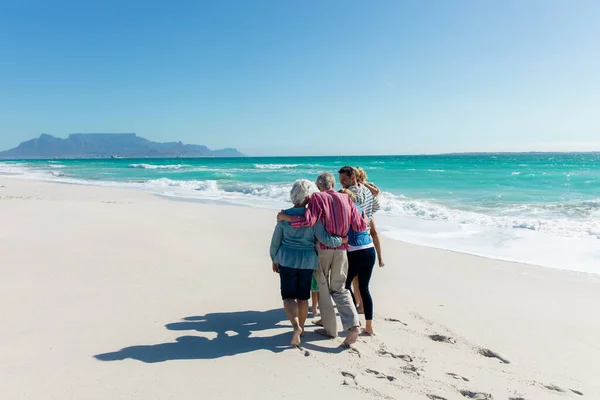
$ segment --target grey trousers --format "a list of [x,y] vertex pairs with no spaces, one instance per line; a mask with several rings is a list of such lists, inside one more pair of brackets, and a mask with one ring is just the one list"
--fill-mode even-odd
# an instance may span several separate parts
[[315,272],[319,288],[319,305],[324,329],[333,337],[337,337],[338,332],[337,325],[337,319],[333,305],[332,298],[336,305],[341,319],[344,330],[359,326],[359,320],[356,308],[349,290],[345,288],[348,271],[348,262],[346,250],[324,250],[318,249],[319,261],[319,267]]

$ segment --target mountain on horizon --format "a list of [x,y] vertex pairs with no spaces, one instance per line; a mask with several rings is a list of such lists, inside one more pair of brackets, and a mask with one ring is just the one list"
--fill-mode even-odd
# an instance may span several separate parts
[[69,135],[67,139],[57,138],[48,134],[41,134],[39,138],[35,138],[24,142],[12,149],[0,153],[0,159],[24,159],[29,158],[33,159],[56,158],[107,158],[111,157],[134,158],[160,158],[183,157],[246,157],[234,148],[228,148],[217,150],[212,150],[202,145],[185,144],[181,142],[169,142],[163,143],[155,142],[139,137],[134,133],[76,133]]

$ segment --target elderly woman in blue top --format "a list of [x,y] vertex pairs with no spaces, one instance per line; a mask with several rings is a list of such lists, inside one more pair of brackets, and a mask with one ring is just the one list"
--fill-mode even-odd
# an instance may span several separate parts
[[[277,223],[272,238],[270,249],[273,271],[279,273],[281,292],[285,311],[294,329],[292,341],[292,346],[298,346],[301,342],[300,338],[304,331],[304,327],[308,312],[308,300],[311,294],[311,284],[313,273],[318,267],[318,258],[315,248],[315,238],[326,246],[334,248],[341,246],[347,239],[330,235],[319,221],[312,227],[293,228],[289,222],[282,221]],[[285,210],[285,214],[292,216],[303,216],[311,193],[316,190],[310,181],[303,179],[295,182],[290,193],[293,208]]]

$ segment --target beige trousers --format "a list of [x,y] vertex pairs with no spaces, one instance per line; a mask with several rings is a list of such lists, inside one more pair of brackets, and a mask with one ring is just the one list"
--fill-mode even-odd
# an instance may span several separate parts
[[359,326],[359,319],[350,291],[345,288],[346,280],[348,272],[348,262],[346,250],[324,250],[318,249],[319,267],[315,272],[319,288],[319,305],[324,329],[333,337],[338,337],[337,320],[332,300],[336,303],[344,330]]

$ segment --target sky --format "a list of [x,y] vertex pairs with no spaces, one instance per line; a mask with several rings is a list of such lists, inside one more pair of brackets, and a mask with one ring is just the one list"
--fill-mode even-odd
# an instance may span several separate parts
[[600,151],[600,2],[593,0],[424,1],[420,0],[240,1],[152,1],[106,0],[102,1],[0,0],[0,149],[6,149],[44,133],[62,137],[78,132],[132,132],[152,140],[204,144],[211,148],[236,147],[248,156],[407,154],[484,151]]

